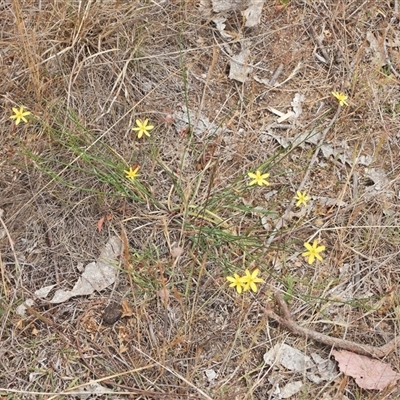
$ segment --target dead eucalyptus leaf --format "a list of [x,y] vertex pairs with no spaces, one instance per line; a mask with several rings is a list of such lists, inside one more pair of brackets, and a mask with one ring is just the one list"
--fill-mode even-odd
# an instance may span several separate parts
[[118,237],[114,236],[109,239],[109,240],[102,250],[100,255],[97,261],[87,264],[82,274],[71,291],[66,291],[61,289],[56,291],[53,298],[50,303],[56,304],[64,302],[74,296],[89,295],[96,291],[100,292],[115,282],[118,270],[118,258],[121,254],[122,242]]
[[345,375],[353,377],[360,388],[372,390],[381,390],[390,385],[395,385],[400,378],[400,374],[394,371],[389,364],[368,357],[344,350],[339,351],[333,350],[332,353],[339,365],[340,371],[344,373]]
[[302,373],[307,369],[314,365],[310,358],[304,354],[300,351],[284,343],[278,343],[267,352],[263,357],[265,363],[269,365],[281,365],[290,370]]
[[56,285],[50,285],[41,288],[35,291],[34,294],[40,298],[45,299],[51,291]]
[[237,54],[231,57],[230,66],[229,78],[237,81],[243,83],[247,81],[249,76],[253,69],[250,65],[251,60],[250,43],[246,43],[246,45],[243,45],[242,50]]
[[250,0],[248,4],[248,6],[242,13],[246,21],[245,26],[249,28],[253,27],[259,24],[260,23],[262,11],[265,0]]

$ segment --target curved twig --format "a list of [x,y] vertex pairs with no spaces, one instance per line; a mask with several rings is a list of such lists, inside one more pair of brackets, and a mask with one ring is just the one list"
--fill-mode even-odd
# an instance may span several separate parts
[[354,352],[355,353],[367,356],[371,356],[377,358],[383,358],[396,349],[396,348],[400,343],[400,338],[396,337],[384,345],[379,347],[357,343],[343,339],[332,337],[298,325],[294,320],[293,320],[287,305],[281,295],[277,291],[273,294],[280,309],[281,315],[276,314],[272,309],[268,307],[264,309],[267,316],[273,319],[293,333],[300,336],[306,337],[326,345],[332,346]]

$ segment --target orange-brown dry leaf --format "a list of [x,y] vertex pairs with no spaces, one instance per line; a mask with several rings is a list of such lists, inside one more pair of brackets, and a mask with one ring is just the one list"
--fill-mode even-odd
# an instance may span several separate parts
[[103,215],[102,219],[101,217],[97,223],[97,228],[98,232],[101,232],[103,227],[103,223],[104,223],[105,218]]
[[381,361],[344,350],[338,351],[334,350],[332,353],[339,364],[340,371],[349,376],[353,377],[360,388],[372,390],[381,390],[390,385],[390,386],[395,385],[400,378],[400,374],[394,371],[389,364],[381,362]]
[[24,320],[20,319],[19,319],[16,324],[16,328],[19,329],[23,329],[24,327]]
[[103,228],[103,225],[105,221],[108,221],[112,219],[112,215],[106,215],[99,219],[99,221],[97,223],[97,228],[98,232],[101,232]]
[[129,304],[127,299],[123,299],[121,303],[122,309],[122,313],[121,318],[125,317],[129,317],[133,315],[133,310]]

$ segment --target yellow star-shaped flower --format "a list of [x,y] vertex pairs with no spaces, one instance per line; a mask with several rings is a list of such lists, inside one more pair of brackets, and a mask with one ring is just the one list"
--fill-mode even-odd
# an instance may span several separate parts
[[319,240],[315,239],[312,246],[309,242],[304,243],[304,245],[307,250],[307,251],[302,253],[302,256],[308,258],[308,264],[312,264],[316,258],[321,261],[323,260],[323,259],[319,253],[320,253],[325,250],[325,246],[321,245],[322,246],[318,246],[318,241]]
[[339,101],[340,106],[346,105],[347,107],[348,105],[348,103],[346,101],[348,97],[348,96],[340,92],[331,92],[334,97]]
[[237,292],[240,294],[242,291],[245,285],[242,280],[243,278],[239,276],[239,275],[235,273],[233,277],[232,276],[228,276],[226,279],[232,283],[228,286],[231,287],[236,287]]
[[137,127],[132,128],[133,131],[137,131],[138,133],[138,138],[141,138],[143,135],[144,134],[149,137],[150,137],[150,133],[148,131],[152,130],[155,127],[152,125],[148,125],[149,120],[147,119],[142,122],[141,120],[137,119],[136,122]]
[[302,205],[307,206],[307,201],[311,199],[311,197],[306,194],[306,191],[305,191],[302,193],[301,191],[297,191],[295,196],[294,199],[297,200],[296,205],[298,207]]
[[25,106],[21,106],[19,110],[16,108],[12,108],[12,110],[14,113],[14,115],[12,115],[11,114],[10,119],[15,119],[15,125],[18,125],[21,121],[21,120],[26,123],[28,122],[26,118],[24,118],[32,113],[28,111],[24,111]]
[[259,269],[255,269],[251,274],[247,268],[245,271],[245,276],[241,278],[243,283],[244,283],[244,287],[243,290],[246,291],[250,289],[254,292],[257,292],[257,288],[256,284],[258,283],[262,283],[265,281],[260,278],[257,278],[258,272],[259,274]]
[[255,184],[257,184],[260,186],[266,185],[267,186],[271,184],[266,180],[270,175],[269,173],[261,174],[261,173],[258,169],[255,174],[250,172],[249,171],[248,176],[254,180],[250,181],[249,186],[251,186]]
[[125,174],[126,174],[126,178],[127,178],[132,181],[139,176],[139,174],[138,172],[140,168],[140,166],[134,166],[134,168],[130,167],[129,170],[124,170]]

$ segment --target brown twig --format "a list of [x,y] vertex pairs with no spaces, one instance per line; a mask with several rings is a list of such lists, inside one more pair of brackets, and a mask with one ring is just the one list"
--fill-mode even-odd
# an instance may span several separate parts
[[281,74],[283,70],[284,66],[283,64],[280,64],[277,68],[273,74],[273,75],[270,80],[269,83],[270,86],[274,86],[277,80]]
[[313,340],[329,346],[332,346],[350,351],[363,355],[378,358],[383,358],[393,351],[400,342],[398,338],[393,339],[384,345],[379,347],[364,344],[360,344],[343,339],[332,337],[301,326],[299,325],[293,320],[287,305],[281,295],[277,291],[273,294],[280,309],[281,315],[276,314],[272,309],[268,307],[264,309],[267,316],[273,319],[293,333],[297,335],[309,338]]
[[32,307],[25,303],[25,306],[28,313],[46,324],[46,325],[50,326],[54,326],[54,322],[50,319],[46,317]]

